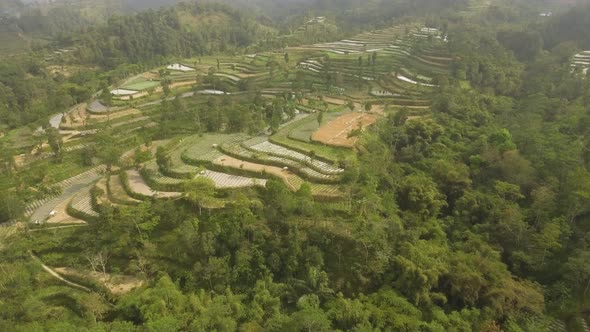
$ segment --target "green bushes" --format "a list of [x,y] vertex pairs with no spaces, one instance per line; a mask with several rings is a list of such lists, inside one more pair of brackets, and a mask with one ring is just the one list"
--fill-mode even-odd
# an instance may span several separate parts
[[119,173],[120,181],[128,196],[138,200],[142,200],[151,199],[151,197],[146,195],[144,195],[134,192],[131,188],[129,184],[128,174],[123,170]]
[[67,214],[75,218],[89,222],[98,222],[100,219],[100,217],[88,214],[82,211],[76,209],[69,203],[66,209]]
[[155,170],[146,168],[141,168],[140,173],[147,184],[152,188],[159,191],[178,192],[183,190],[182,186],[185,181],[184,180],[167,177],[162,175]]

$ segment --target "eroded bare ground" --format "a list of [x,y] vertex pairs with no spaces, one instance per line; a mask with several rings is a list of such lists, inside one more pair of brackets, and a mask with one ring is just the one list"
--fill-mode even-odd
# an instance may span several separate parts
[[352,148],[356,142],[357,138],[347,136],[354,130],[365,128],[377,121],[378,116],[373,114],[353,112],[345,114],[324,125],[312,135],[312,140],[318,142],[328,145],[341,147]]

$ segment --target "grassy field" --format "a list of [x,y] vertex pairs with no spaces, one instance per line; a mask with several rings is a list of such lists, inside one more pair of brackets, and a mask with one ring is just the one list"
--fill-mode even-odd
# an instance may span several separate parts
[[[189,146],[182,154],[182,158],[194,162],[192,163],[205,162],[210,162],[223,155],[218,150],[213,147],[214,144],[220,145],[227,142],[244,140],[247,136],[243,134],[208,134],[201,136],[193,136],[186,139],[190,141]],[[184,143],[180,146],[187,146]]]
[[22,127],[20,128],[14,129],[7,132],[4,137],[1,138],[0,141],[5,142],[9,142],[11,147],[18,150],[18,149],[29,148],[34,145],[33,130],[28,127]]
[[121,87],[123,89],[141,91],[147,90],[151,88],[154,88],[160,86],[160,82],[158,81],[149,81],[144,80],[140,81],[134,82],[133,83],[125,85]]
[[18,183],[19,180],[23,180],[27,183],[39,183],[43,182],[49,184],[53,184],[69,178],[74,175],[83,173],[92,167],[83,166],[81,161],[82,157],[80,151],[73,152],[64,154],[62,162],[56,168],[54,161],[50,159],[44,159],[27,166],[27,169],[21,172],[18,179],[11,174],[2,174],[0,177],[0,190],[5,190],[14,186]]
[[26,51],[29,47],[29,41],[17,33],[15,32],[0,32],[0,54],[9,54]]

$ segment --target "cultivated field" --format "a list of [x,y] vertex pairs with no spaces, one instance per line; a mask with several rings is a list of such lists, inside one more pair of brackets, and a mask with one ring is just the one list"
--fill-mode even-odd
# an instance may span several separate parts
[[158,81],[140,81],[135,83],[134,83],[123,86],[121,88],[126,90],[130,90],[141,91],[146,90],[160,86],[160,82]]
[[357,139],[356,137],[348,137],[353,130],[365,128],[373,124],[379,117],[373,114],[353,112],[341,116],[323,126],[312,135],[312,140],[321,143],[328,145],[349,148],[353,147]]

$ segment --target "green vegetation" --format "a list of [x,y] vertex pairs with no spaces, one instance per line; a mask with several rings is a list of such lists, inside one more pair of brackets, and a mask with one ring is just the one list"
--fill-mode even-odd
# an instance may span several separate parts
[[160,82],[148,81],[142,81],[138,82],[134,82],[130,84],[126,84],[120,88],[126,89],[140,91],[147,90],[155,87],[160,86]]

